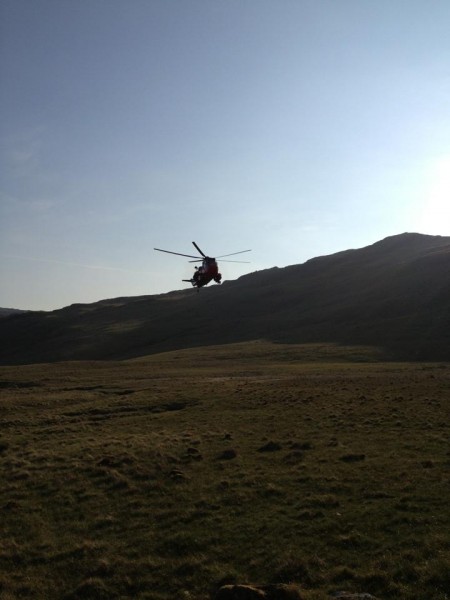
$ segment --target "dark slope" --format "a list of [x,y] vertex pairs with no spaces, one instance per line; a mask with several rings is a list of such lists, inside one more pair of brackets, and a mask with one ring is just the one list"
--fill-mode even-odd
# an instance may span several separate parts
[[0,310],[0,318],[8,317],[9,316],[13,315],[22,314],[29,311],[26,311],[19,309],[5,308],[1,307]]
[[29,313],[0,320],[0,363],[7,364],[82,359],[123,359],[174,349],[263,338],[283,342],[329,342],[382,346],[392,358],[411,359],[450,360],[450,237],[403,234],[388,238],[370,246],[313,259],[301,265],[261,271],[201,291],[189,290],[154,296],[113,299],[87,305],[75,305],[49,313]]

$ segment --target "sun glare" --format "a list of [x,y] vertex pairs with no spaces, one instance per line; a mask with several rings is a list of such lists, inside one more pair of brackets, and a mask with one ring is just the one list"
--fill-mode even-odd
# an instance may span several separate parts
[[424,192],[422,207],[420,214],[420,231],[423,233],[437,235],[450,235],[450,154],[436,160],[430,170]]

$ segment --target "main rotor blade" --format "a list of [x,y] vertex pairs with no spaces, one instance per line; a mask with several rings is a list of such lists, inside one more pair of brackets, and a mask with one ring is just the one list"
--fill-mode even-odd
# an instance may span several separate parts
[[160,251],[162,252],[169,253],[181,256],[192,258],[198,258],[198,257],[191,255],[184,254],[171,251],[164,250],[162,249],[154,248],[154,250]]
[[194,246],[199,252],[202,256],[206,258],[206,256],[203,252],[195,242],[192,242]]
[[228,256],[235,255],[243,253],[249,252],[252,250],[243,250],[245,251],[241,251],[225,255],[222,255],[215,258],[218,258],[226,257]]
[[[244,261],[228,260],[223,260],[219,261],[222,262],[239,263],[243,263],[250,264],[250,261]],[[189,261],[192,262],[194,261]]]

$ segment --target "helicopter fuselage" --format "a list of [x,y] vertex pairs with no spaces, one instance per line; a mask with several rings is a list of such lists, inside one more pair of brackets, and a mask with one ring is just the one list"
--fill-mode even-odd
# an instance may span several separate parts
[[202,266],[197,268],[196,269],[192,278],[190,281],[194,287],[198,287],[199,288],[205,286],[213,280],[220,285],[222,276],[219,272],[217,263],[215,259],[210,257],[205,257],[202,262]]

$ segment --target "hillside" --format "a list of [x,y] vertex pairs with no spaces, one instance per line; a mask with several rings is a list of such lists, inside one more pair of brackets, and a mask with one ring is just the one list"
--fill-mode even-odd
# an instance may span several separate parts
[[26,311],[18,309],[6,308],[0,307],[0,318],[7,317],[13,315],[22,314],[28,311]]
[[291,343],[330,342],[341,344],[360,344],[382,347],[387,357],[412,360],[450,360],[450,237],[406,233],[388,238],[367,247],[312,259],[303,264],[260,271],[200,291],[186,290],[159,295],[106,300],[92,304],[79,304],[48,313],[30,313],[0,319],[0,364],[10,364],[93,359],[103,360],[132,358],[180,348],[263,339]]

